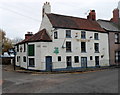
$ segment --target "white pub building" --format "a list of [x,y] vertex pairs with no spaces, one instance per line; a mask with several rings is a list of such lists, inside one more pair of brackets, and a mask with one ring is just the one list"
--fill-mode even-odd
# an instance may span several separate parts
[[55,14],[51,13],[51,7],[49,2],[45,2],[43,7],[42,16],[42,21],[40,29],[35,35],[30,32],[27,33],[29,34],[25,34],[25,39],[21,42],[17,44],[16,45],[16,53],[17,51],[16,58],[16,66],[19,66],[23,68],[31,70],[48,71],[63,70],[67,70],[83,68],[92,67],[105,66],[109,66],[109,56],[108,33],[103,29],[99,25],[96,20],[96,15],[95,10],[91,10],[89,14],[86,19],[77,17],[61,15],[59,14]]

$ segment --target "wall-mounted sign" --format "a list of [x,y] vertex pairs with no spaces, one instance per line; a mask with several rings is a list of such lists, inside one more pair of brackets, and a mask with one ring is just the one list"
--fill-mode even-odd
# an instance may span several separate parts
[[58,47],[55,47],[54,49],[54,53],[57,54],[59,53],[59,51]]
[[40,45],[37,45],[37,47],[40,47]]

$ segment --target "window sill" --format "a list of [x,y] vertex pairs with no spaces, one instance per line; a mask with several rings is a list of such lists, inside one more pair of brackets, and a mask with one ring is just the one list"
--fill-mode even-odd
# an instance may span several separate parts
[[95,51],[95,53],[101,53],[99,51]]
[[98,39],[93,39],[96,40],[100,40]]
[[86,52],[80,52],[83,53],[88,53]]
[[73,38],[71,37],[65,37],[68,38]]
[[66,51],[66,53],[71,53],[73,51]]
[[27,66],[29,67],[33,67],[34,68],[36,66]]

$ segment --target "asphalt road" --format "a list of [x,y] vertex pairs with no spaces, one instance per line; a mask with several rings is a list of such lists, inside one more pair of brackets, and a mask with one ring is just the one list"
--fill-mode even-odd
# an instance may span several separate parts
[[31,74],[25,73],[11,72],[3,71],[3,89],[2,87],[3,93],[118,93],[118,69],[108,69],[110,70],[97,71],[93,72],[79,73],[69,74],[71,73],[61,74]]

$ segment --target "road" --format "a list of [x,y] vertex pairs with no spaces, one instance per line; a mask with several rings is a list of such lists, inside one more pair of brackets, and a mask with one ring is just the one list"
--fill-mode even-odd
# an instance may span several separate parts
[[107,69],[109,70],[96,71],[92,72],[78,73],[74,73],[56,74],[31,74],[25,73],[11,72],[3,71],[3,89],[2,87],[3,93],[118,93],[118,69]]

